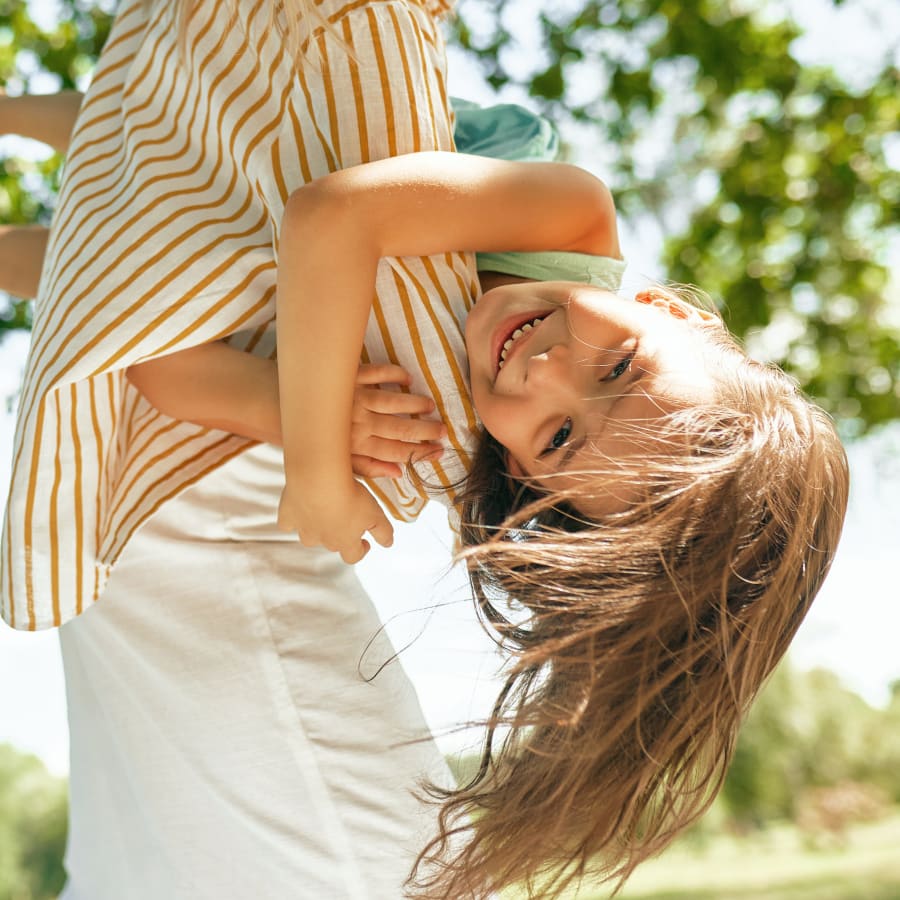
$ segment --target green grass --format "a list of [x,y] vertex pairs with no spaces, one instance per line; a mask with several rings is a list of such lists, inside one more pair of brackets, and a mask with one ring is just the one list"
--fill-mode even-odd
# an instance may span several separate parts
[[[711,838],[701,845],[683,841],[638,869],[618,897],[622,900],[900,900],[900,812],[877,822],[850,827],[844,845],[817,849],[808,845],[794,827],[785,825],[771,828],[755,836],[741,839],[723,835]],[[570,900],[604,900],[610,896],[610,889],[585,886],[576,894],[567,895]]]

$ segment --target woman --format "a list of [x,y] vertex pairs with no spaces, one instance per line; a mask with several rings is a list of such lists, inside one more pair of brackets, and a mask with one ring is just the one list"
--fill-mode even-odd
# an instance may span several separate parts
[[[442,760],[427,734],[414,693],[396,662],[370,684],[358,677],[357,662],[379,623],[352,571],[328,552],[304,549],[274,526],[283,473],[277,450],[159,416],[127,383],[123,370],[136,362],[220,338],[263,357],[271,354],[275,264],[281,208],[291,189],[332,169],[398,153],[452,147],[436,2],[321,3],[314,34],[293,35],[284,7],[203,0],[183,6],[134,0],[120,10],[78,118],[51,235],[35,316],[34,341],[22,399],[3,549],[3,613],[9,623],[24,630],[61,625],[72,743],[68,898],[271,896],[397,898],[416,855],[433,829],[433,815],[411,795],[419,776],[446,778]],[[367,340],[369,360],[395,359],[411,370],[419,394],[427,381],[456,421],[474,426],[461,374],[461,320],[470,304],[476,276],[468,256],[444,253],[437,258],[388,263],[380,269],[378,322]],[[391,338],[410,292],[440,296],[436,320],[420,320],[416,345],[394,348]],[[425,499],[383,486],[382,497],[396,513],[412,518]],[[448,437],[463,457],[468,428],[463,424]],[[456,475],[437,465],[434,477],[448,484]]]
[[[486,293],[466,323],[473,384],[487,435],[467,487],[464,539],[475,596],[517,658],[498,704],[500,719],[520,726],[496,758],[488,742],[481,771],[469,786],[448,795],[439,835],[422,856],[447,855],[446,838],[466,832],[465,812],[481,813],[470,842],[438,879],[416,872],[433,896],[487,896],[491,887],[541,875],[540,894],[555,894],[601,851],[605,874],[622,877],[703,811],[720,783],[742,712],[789,641],[829,566],[847,499],[844,457],[832,425],[785,377],[747,359],[714,318],[662,288],[644,293],[635,304],[598,289],[553,281],[514,285]],[[326,502],[300,530],[330,517],[340,530],[348,527],[332,489],[322,490],[330,471],[357,488],[347,471],[353,380],[365,318],[379,246],[411,255],[450,246],[540,249],[543,242],[604,256],[606,274],[621,271],[608,191],[587,203],[588,232],[577,212],[585,199],[580,175],[571,198],[560,189],[578,174],[563,167],[509,166],[427,152],[416,157],[426,176],[411,175],[416,159],[390,160],[340,172],[293,191],[280,242],[279,302],[303,301],[280,338],[281,421],[327,470],[313,475],[307,461],[291,475],[305,479],[286,521],[316,493]],[[118,271],[100,311],[113,310],[102,337],[192,268],[200,257],[177,258],[184,244],[214,268],[194,286],[182,284],[176,307],[149,321],[114,361],[188,306],[206,323],[235,299],[224,271],[257,249],[251,198],[284,200],[322,148],[326,167],[345,164],[346,138],[323,140],[319,122],[337,123],[357,90],[333,96],[341,80],[324,67],[356,69],[373,47],[377,72],[386,72],[384,42],[405,35],[396,5],[364,7],[354,25],[343,9],[313,42],[294,36],[305,62],[236,117],[225,72],[207,63],[219,59],[225,38],[203,50],[204,24],[184,27],[188,89],[167,96],[178,120],[164,136],[145,136],[167,118],[139,88],[165,46],[164,34],[122,98],[132,159],[104,196],[93,233],[69,235],[74,245],[124,246],[138,270]],[[247,539],[243,519],[220,521],[229,496],[239,496],[242,512],[266,476],[256,471],[251,481],[221,490],[209,479],[165,509],[136,540],[148,557],[113,574],[137,596],[156,577],[173,596],[185,595],[185,569],[202,561],[264,611],[277,658],[261,656],[288,681],[292,713],[306,749],[299,769],[316,774],[295,797],[314,812],[299,830],[307,873],[319,873],[315,858],[341,861],[340,837],[353,833],[357,868],[371,887],[385,834],[400,848],[416,810],[389,819],[403,779],[385,779],[377,796],[372,752],[403,732],[416,713],[386,718],[387,695],[360,731],[327,715],[357,693],[345,671],[344,610],[335,613],[339,567],[328,571],[318,610],[316,574],[259,553],[199,549],[197,539]],[[465,295],[439,274],[455,257],[382,262],[367,351],[411,346],[417,358],[455,365],[446,342],[465,314]],[[128,363],[135,370],[166,371],[163,407],[185,419],[179,381],[184,375],[181,334]],[[208,749],[207,703],[184,697],[178,677],[144,704],[163,719],[180,706],[195,727],[167,725],[163,737],[194,735]],[[106,642],[84,643],[86,658],[136,673],[145,692],[146,660],[130,665],[115,638],[130,631],[178,646],[155,622],[123,621]],[[160,153],[186,109],[225,131],[212,157]],[[201,174],[200,195],[222,174],[223,145],[232,171],[222,198],[146,191]],[[372,501],[362,488],[364,518],[350,524],[349,543],[334,542],[349,563],[365,551],[358,528],[386,541],[369,517]],[[131,443],[146,448],[176,427],[171,421],[152,433],[153,413],[135,401]],[[260,758],[256,728],[272,718],[266,714],[252,726],[222,729],[240,757]],[[201,660],[196,674],[209,681],[233,648],[224,640],[207,663],[189,640],[181,653]],[[228,795],[235,760],[202,769],[217,798]],[[70,692],[79,706],[97,706],[92,682],[70,665]],[[422,373],[461,455],[458,420],[428,373]],[[271,682],[264,698],[241,681],[237,712],[261,708],[280,692]],[[243,39],[272,40],[272,22],[254,32],[254,11],[228,24]],[[572,218],[574,234],[546,238],[527,220],[544,202],[552,214],[535,217],[556,231]],[[198,607],[214,593],[211,616],[221,608],[221,583],[206,576],[196,586]],[[504,596],[531,612],[526,628],[505,618],[495,599]],[[304,621],[279,621],[281,607],[299,581],[302,594],[289,610],[309,606]],[[185,446],[168,440],[133,480]],[[252,168],[250,200],[233,191],[255,158],[272,166]],[[143,275],[150,281],[125,310],[117,302]],[[315,886],[316,895],[357,890],[361,882]],[[50,267],[48,295],[76,262]],[[30,529],[38,484],[32,480],[22,518]],[[110,271],[87,269],[90,277],[76,306]],[[254,524],[265,531],[274,511],[267,497]],[[438,220],[444,238],[426,234],[425,212]],[[429,29],[420,27],[409,44],[425,52]],[[374,204],[375,219],[353,231],[361,210]],[[169,769],[203,754],[179,748]],[[194,792],[187,805],[194,818],[208,796]],[[48,483],[54,507],[64,458]],[[367,146],[357,105],[355,147]],[[182,626],[194,604],[169,610]],[[237,423],[229,387],[220,406]],[[194,421],[209,426],[210,406],[202,403]],[[147,646],[155,671],[172,667]],[[98,171],[79,200],[94,201]],[[484,170],[497,174],[493,192],[485,193]],[[382,82],[382,103],[393,109],[390,86]],[[398,882],[384,878],[385,896],[397,895]],[[81,435],[73,443],[76,475],[81,457]],[[56,237],[76,218],[62,213]],[[205,349],[195,377],[207,380]],[[324,107],[313,102],[317,83],[325,92]],[[447,329],[435,318],[438,309],[452,316]],[[160,580],[159,559],[176,562]],[[354,299],[341,318],[331,306]],[[481,202],[498,218],[476,217]],[[145,181],[132,176],[167,164]],[[109,714],[127,718],[127,701]],[[385,280],[397,291],[385,303]]]

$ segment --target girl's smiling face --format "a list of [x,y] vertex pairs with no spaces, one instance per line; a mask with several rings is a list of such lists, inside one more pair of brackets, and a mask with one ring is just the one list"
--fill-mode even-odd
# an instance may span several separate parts
[[602,289],[566,282],[528,282],[500,286],[485,293],[468,316],[465,334],[474,404],[487,431],[507,449],[509,472],[547,490],[565,490],[578,484],[576,473],[595,470],[606,459],[632,455],[652,445],[652,421],[675,409],[714,399],[714,383],[703,347],[703,328],[720,326],[717,319],[663,293],[640,302],[629,301]]

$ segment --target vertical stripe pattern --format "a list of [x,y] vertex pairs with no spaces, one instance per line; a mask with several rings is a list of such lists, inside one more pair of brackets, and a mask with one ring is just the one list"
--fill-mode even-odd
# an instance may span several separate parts
[[[124,0],[76,125],[47,253],[16,433],[12,480],[2,534],[2,616],[20,630],[58,626],[99,599],[112,567],[135,531],[165,502],[249,446],[242,438],[169,419],[152,409],[124,378],[124,369],[137,362],[220,338],[260,355],[274,355],[274,297],[279,224],[291,190],[328,171],[391,155],[452,147],[452,124],[446,96],[443,47],[434,16],[445,4],[418,0],[323,0],[318,7],[333,27],[315,34],[316,63],[295,68],[270,21],[267,4],[237,0],[234,19],[225,0],[193,0],[184,59],[179,56],[174,1]],[[451,430],[451,463],[421,471],[426,482],[450,485],[462,476],[476,422],[467,391],[462,325],[477,282],[470,254],[444,254],[426,259],[383,260],[379,267],[363,355],[370,361],[393,361],[411,370],[415,392],[431,394]],[[427,498],[412,482],[381,481],[369,485],[396,518],[414,519]]]

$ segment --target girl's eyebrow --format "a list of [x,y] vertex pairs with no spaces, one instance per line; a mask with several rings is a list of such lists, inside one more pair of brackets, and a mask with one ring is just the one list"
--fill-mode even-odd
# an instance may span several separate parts
[[[635,369],[635,373],[625,389],[615,396],[601,427],[599,432],[595,436],[602,434],[617,404],[623,399],[628,396],[633,392],[635,387],[647,370],[643,368]],[[568,446],[556,470],[561,471],[565,469],[571,460],[575,452],[583,446],[586,440],[587,434],[578,439]]]
[[632,377],[625,389],[615,396],[607,414],[607,421],[618,403],[633,392],[637,384],[647,371],[645,367],[634,367]]

